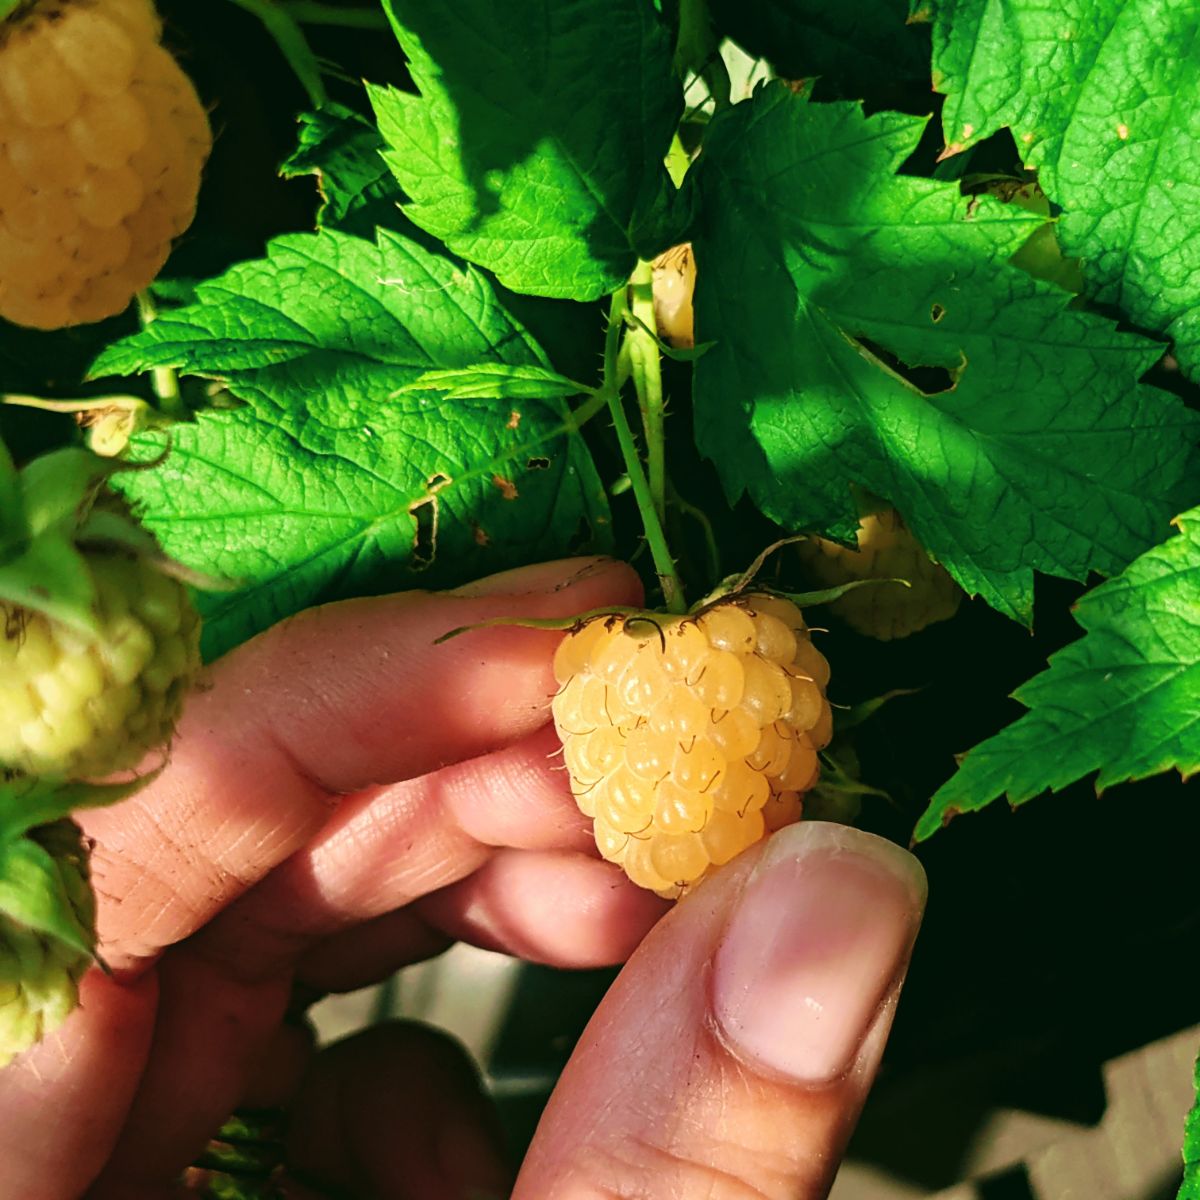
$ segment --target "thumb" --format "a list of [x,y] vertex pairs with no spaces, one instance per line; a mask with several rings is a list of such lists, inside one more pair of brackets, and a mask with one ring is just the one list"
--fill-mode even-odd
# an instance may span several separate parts
[[681,901],[644,941],[594,1015],[551,1100],[515,1189],[514,1200],[589,1200],[603,1196],[743,1197],[818,1200],[827,1194],[847,1139],[876,1072],[925,903],[925,876],[917,859],[888,841],[841,825],[801,821],[740,858]]

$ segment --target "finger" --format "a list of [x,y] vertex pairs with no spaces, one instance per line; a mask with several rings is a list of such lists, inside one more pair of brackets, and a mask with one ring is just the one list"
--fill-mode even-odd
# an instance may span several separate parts
[[284,971],[313,944],[467,878],[487,863],[497,845],[574,846],[596,851],[588,825],[571,796],[566,776],[546,753],[557,742],[550,728],[505,749],[415,779],[348,797],[312,841],[213,922],[203,935],[208,951],[232,962],[255,961],[261,968],[273,962]]
[[432,958],[448,949],[453,940],[449,935],[433,927],[409,907],[353,926],[319,942],[301,957],[296,970],[296,981],[314,994],[314,999],[326,993],[352,991],[381,982],[405,966]]
[[100,1170],[117,1137],[147,1058],[157,999],[156,979],[151,973],[132,983],[120,983],[94,969],[80,983],[80,1006],[63,1028],[0,1073],[0,1195],[45,1200],[77,1200]]
[[623,962],[670,905],[632,883],[612,864],[575,852],[543,852],[508,850],[496,853],[485,866],[461,882],[425,898],[416,907],[423,919],[457,939],[532,961],[563,968],[591,968]]
[[288,1170],[315,1185],[359,1195],[404,1197],[408,1200],[477,1200],[506,1196],[511,1182],[494,1113],[482,1092],[477,1072],[464,1050],[444,1034],[416,1024],[398,1023],[375,1027],[320,1054],[295,1099],[288,1140]]
[[802,821],[739,858],[681,901],[641,945],[591,1021],[546,1111],[514,1193],[514,1200],[585,1200],[608,1195],[702,1196],[725,1200],[752,1194],[771,1200],[820,1200],[827,1194],[842,1148],[873,1078],[924,905],[924,874],[914,858],[890,843],[844,826]]
[[182,1170],[200,1154],[208,1140],[246,1093],[286,1014],[291,984],[287,977],[259,976],[251,963],[240,977],[231,973],[227,963],[211,961],[193,942],[170,950],[157,965],[159,999],[150,1052],[120,1133],[88,1200],[121,1200],[140,1195],[155,1196],[170,1188]]
[[500,615],[555,616],[637,599],[639,584],[627,567],[604,560],[574,560],[503,575],[493,596],[482,582],[468,595],[414,593],[331,605],[301,613],[234,651],[213,667],[211,687],[191,697],[166,774],[124,804],[84,814],[81,823],[97,843],[92,869],[100,897],[100,933],[110,961],[123,966],[182,939],[308,841],[327,820],[340,795],[378,781],[405,779],[516,742],[546,722],[554,685],[549,663],[559,633],[507,628],[481,629],[438,646],[433,641],[450,628]]

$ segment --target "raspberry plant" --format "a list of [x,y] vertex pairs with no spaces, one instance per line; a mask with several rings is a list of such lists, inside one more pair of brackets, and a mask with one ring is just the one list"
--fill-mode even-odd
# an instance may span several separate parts
[[[1200,768],[1200,480],[1196,460],[1200,77],[1195,6],[1142,1],[859,0],[831,7],[804,0],[385,0],[375,3],[162,0],[163,24],[143,0],[0,0],[0,316],[0,428],[19,467],[81,437],[138,467],[111,480],[172,559],[238,586],[198,597],[209,659],[310,603],[407,587],[444,587],[508,566],[576,552],[620,553],[642,567],[662,621],[633,639],[646,655],[673,644],[692,600],[781,536],[813,539],[772,558],[748,595],[725,603],[749,618],[756,597],[893,574],[911,583],[864,586],[789,626],[832,663],[833,736],[819,789],[837,779],[867,825],[924,842],[957,814],[1053,792],[1117,791],[1090,801],[1100,827],[1125,830],[1142,810],[1185,812],[1167,771],[1185,778]],[[117,141],[69,142],[75,93],[140,106],[148,138],[98,161]],[[107,22],[137,48],[136,68],[55,48],[71,87],[46,88],[51,33]],[[1024,835],[992,812],[938,835],[928,855]],[[192,226],[192,188],[209,141],[178,62],[191,77],[217,136]],[[604,756],[566,741],[577,783]],[[560,652],[610,633],[604,622],[581,626]],[[874,698],[912,689],[863,723]],[[0,480],[6,513],[19,494]]]

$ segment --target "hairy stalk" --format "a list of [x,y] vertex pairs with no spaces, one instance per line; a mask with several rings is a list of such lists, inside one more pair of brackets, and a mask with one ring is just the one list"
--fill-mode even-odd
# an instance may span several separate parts
[[647,466],[649,489],[659,522],[665,521],[666,497],[664,410],[660,355],[658,347],[650,331],[655,328],[653,292],[653,269],[651,263],[640,260],[631,278],[629,313],[640,321],[641,325],[634,325],[626,332],[625,343],[628,348],[631,371],[641,414],[647,450]]
[[601,393],[606,398],[626,468],[643,523],[647,543],[652,556],[668,611],[682,615],[688,610],[682,584],[672,557],[628,420],[623,407],[617,382],[627,300],[625,288],[621,288],[612,296],[606,340],[603,383]]

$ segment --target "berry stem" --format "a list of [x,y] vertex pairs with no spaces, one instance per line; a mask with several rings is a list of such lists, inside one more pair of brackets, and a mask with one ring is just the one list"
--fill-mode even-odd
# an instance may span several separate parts
[[671,554],[629,423],[622,404],[619,387],[619,363],[622,331],[625,327],[624,316],[627,309],[627,289],[623,287],[612,296],[606,340],[602,393],[606,398],[622,455],[643,523],[646,537],[668,610],[679,615],[687,613],[687,605],[681,581]]
[[653,291],[653,268],[651,262],[640,260],[631,277],[629,312],[642,323],[628,329],[625,340],[628,350],[632,377],[639,402],[647,450],[648,485],[659,522],[665,521],[665,500],[666,494],[664,412],[660,353],[651,331],[655,326]]

